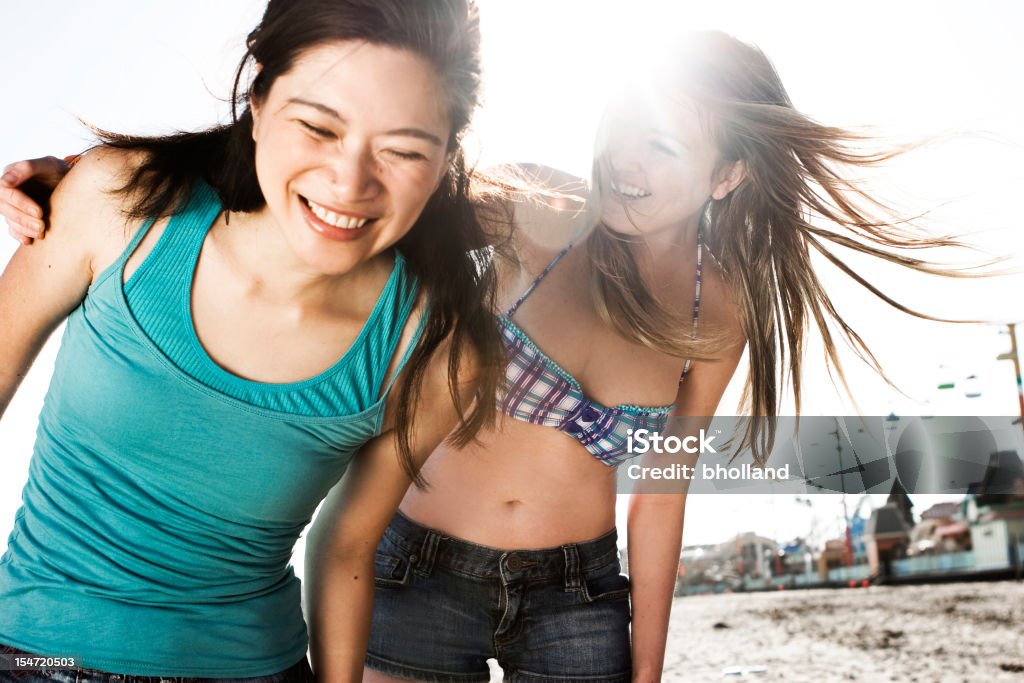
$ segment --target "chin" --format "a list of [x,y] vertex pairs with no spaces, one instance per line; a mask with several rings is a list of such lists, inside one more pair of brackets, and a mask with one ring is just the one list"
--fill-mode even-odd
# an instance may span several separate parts
[[368,256],[360,249],[350,244],[327,243],[323,240],[313,238],[313,240],[302,240],[299,244],[292,243],[292,250],[299,261],[307,268],[315,273],[327,276],[344,275],[357,268],[368,260]]
[[617,206],[607,211],[603,211],[601,215],[601,222],[607,229],[616,234],[638,236],[642,235],[644,231],[644,224],[642,220],[637,220],[636,217],[631,216]]

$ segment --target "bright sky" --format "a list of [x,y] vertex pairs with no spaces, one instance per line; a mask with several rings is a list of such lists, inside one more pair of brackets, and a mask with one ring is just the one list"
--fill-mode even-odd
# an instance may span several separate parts
[[[816,2],[733,2],[482,0],[487,94],[471,143],[482,163],[532,160],[586,175],[592,136],[607,83],[624,76],[625,61],[683,29],[718,28],[760,45],[775,63],[797,106],[822,122],[868,126],[898,142],[958,131],[952,141],[910,154],[874,179],[884,195],[911,210],[931,208],[940,227],[963,233],[991,254],[1017,258],[1024,253],[1024,238],[1016,202],[1024,177],[1018,157],[1024,144],[1024,90],[1020,86],[1024,47],[1018,36],[1024,12],[1016,2],[859,2],[855,6]],[[0,163],[43,154],[66,154],[83,148],[89,138],[75,116],[109,129],[138,132],[196,128],[223,117],[230,80],[245,35],[261,14],[263,3],[251,0],[182,0],[160,3],[102,0],[86,3],[5,3],[0,6],[0,45],[5,46],[4,105],[0,110]],[[892,391],[862,366],[849,364],[849,379],[864,414],[1013,414],[1017,407],[1011,364],[994,360],[1010,346],[997,325],[941,325],[910,320],[885,308],[842,277],[828,274],[829,287],[841,309],[863,334],[908,398]],[[871,280],[908,303],[934,314],[1005,322],[1024,320],[1021,276],[976,282],[935,282],[851,258]],[[786,497],[741,499],[733,496],[703,496],[690,499],[686,542],[714,542],[743,529],[788,538],[811,528],[807,510]],[[38,413],[52,367],[58,333],[40,357],[0,425],[0,534],[6,536],[25,476]],[[821,370],[819,349],[810,349],[804,411],[814,414],[844,414],[852,411]],[[822,516],[838,517],[838,501],[818,496],[815,504]],[[722,412],[731,412],[738,396],[738,381],[723,400]],[[0,263],[6,263],[15,243],[0,239]],[[968,374],[981,397],[967,399],[963,391]],[[945,379],[957,383],[953,391],[935,389]]]

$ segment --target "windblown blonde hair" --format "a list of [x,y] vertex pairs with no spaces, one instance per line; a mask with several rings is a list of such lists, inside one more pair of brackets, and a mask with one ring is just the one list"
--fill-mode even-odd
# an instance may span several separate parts
[[[951,237],[930,235],[863,190],[851,176],[857,168],[871,167],[906,151],[907,147],[881,152],[861,151],[869,136],[817,123],[794,108],[775,68],[759,49],[718,31],[688,34],[673,53],[672,71],[680,94],[696,103],[718,149],[724,166],[742,159],[747,177],[725,199],[709,202],[703,217],[704,239],[725,277],[742,312],[742,324],[749,353],[749,373],[743,409],[759,419],[749,420],[736,449],[750,448],[757,462],[764,462],[773,445],[781,390],[788,379],[800,412],[802,359],[808,327],[813,324],[823,340],[828,365],[846,385],[833,330],[866,362],[885,378],[885,373],[861,336],[840,316],[813,267],[810,256],[816,252],[876,296],[901,311],[924,319],[941,319],[906,307],[885,294],[836,255],[831,246],[836,245],[922,272],[950,276],[972,276],[976,273],[937,266],[912,254],[923,248],[964,245]],[[691,339],[692,323],[661,306],[645,285],[633,257],[636,238],[622,236],[599,224],[586,243],[594,262],[594,289],[602,317],[623,335],[652,348],[678,356],[708,358],[709,344]]]

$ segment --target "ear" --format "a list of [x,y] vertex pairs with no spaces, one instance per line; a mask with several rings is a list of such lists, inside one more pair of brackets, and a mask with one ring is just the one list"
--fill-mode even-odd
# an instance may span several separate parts
[[256,142],[257,132],[259,125],[261,110],[255,98],[249,97],[249,105],[252,118],[252,126],[251,135],[254,141]]
[[742,159],[734,162],[718,174],[718,180],[712,189],[712,199],[717,200],[721,200],[728,196],[746,177],[746,164]]
[[[259,125],[260,116],[262,111],[261,104],[258,98],[254,97],[250,92],[248,98],[248,102],[253,121],[252,130],[252,136],[255,142],[256,135],[256,131]],[[255,65],[255,75],[259,75],[262,70],[262,65],[258,61]]]

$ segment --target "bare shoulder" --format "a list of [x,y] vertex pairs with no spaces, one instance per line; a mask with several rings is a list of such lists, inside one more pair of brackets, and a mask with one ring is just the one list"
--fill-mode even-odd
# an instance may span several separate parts
[[55,207],[67,209],[87,206],[92,209],[108,214],[121,211],[125,207],[124,202],[117,190],[124,186],[133,171],[144,159],[143,153],[115,149],[101,146],[97,147],[82,155],[54,191],[52,198]]
[[589,187],[585,180],[566,172],[551,167],[535,164],[519,164],[510,167],[522,190],[514,194],[512,212],[516,240],[523,252],[522,256],[528,259],[532,251],[544,255],[563,248],[573,236],[579,234],[591,221],[588,212]]
[[557,192],[585,196],[588,189],[587,181],[570,173],[546,165],[529,163],[514,164],[514,168],[526,178],[537,184],[540,188]]
[[700,317],[703,324],[724,336],[725,347],[737,354],[741,353],[745,340],[743,313],[732,285],[724,272],[713,257],[705,259],[702,272]]
[[712,359],[707,361],[694,361],[690,372],[682,383],[676,400],[677,414],[693,416],[710,416],[716,413],[719,403],[741,360],[746,343],[742,310],[729,279],[716,263],[708,263],[709,258],[704,264],[702,276],[700,314],[700,329],[706,330],[713,344]]
[[131,238],[140,222],[127,218],[126,212],[130,205],[130,198],[120,191],[145,156],[141,153],[98,146],[82,156],[54,191],[51,201],[50,229],[46,241],[55,240],[70,249],[78,248],[88,255],[91,270],[95,276],[116,259]]

